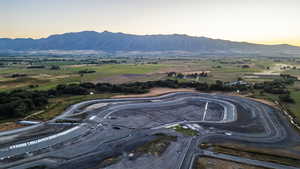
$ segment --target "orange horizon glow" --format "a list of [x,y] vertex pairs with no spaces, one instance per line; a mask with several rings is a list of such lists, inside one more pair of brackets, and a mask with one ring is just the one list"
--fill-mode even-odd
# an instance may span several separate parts
[[300,40],[296,40],[290,39],[292,40],[286,40],[270,41],[251,41],[253,42],[249,41],[251,43],[261,44],[270,45],[286,44],[296,46],[300,46]]
[[300,0],[253,0],[249,1],[233,0],[151,0],[112,0],[108,1],[104,0],[91,0],[87,1],[79,0],[28,0],[24,1],[16,0],[10,0],[8,1],[0,1],[0,38],[34,38],[32,39],[45,38],[54,34],[62,34],[68,32],[77,32],[89,30],[100,32],[107,30],[113,32],[119,32],[142,35],[148,34],[186,34],[192,36],[202,36],[217,39],[264,44],[287,44],[300,46],[300,24],[299,20],[300,12],[299,8],[300,4]]

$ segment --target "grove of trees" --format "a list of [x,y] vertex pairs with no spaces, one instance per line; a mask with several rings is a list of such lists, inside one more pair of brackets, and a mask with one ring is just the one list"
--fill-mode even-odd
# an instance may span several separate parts
[[205,91],[245,91],[255,89],[262,90],[260,91],[275,94],[283,94],[279,97],[281,101],[292,103],[294,102],[290,96],[286,86],[293,83],[295,79],[294,77],[287,75],[282,75],[283,78],[269,82],[257,83],[253,85],[228,85],[222,81],[219,80],[212,84],[210,84],[192,81],[184,82],[180,82],[177,80],[169,80],[171,79],[163,80],[152,81],[142,82],[137,82],[121,84],[99,83],[96,84],[87,82],[88,83],[72,84],[61,84],[56,86],[56,88],[45,91],[21,90],[16,90],[9,92],[4,92],[0,93],[0,119],[23,117],[29,113],[33,111],[38,110],[42,108],[48,104],[48,99],[50,98],[62,96],[67,95],[86,95],[91,92],[96,93],[121,93],[128,94],[132,93],[135,94],[144,93],[148,92],[150,88],[156,87],[179,88],[194,88],[198,90]]

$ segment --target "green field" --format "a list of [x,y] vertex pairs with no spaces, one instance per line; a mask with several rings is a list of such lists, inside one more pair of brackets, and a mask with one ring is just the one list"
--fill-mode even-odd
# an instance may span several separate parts
[[[50,70],[46,68],[38,69],[28,69],[24,67],[17,66],[5,68],[0,68],[0,91],[4,91],[19,88],[25,88],[31,85],[38,85],[40,86],[34,89],[39,90],[46,90],[54,87],[58,84],[75,83],[91,81],[96,81],[99,79],[107,77],[119,75],[134,74],[140,74],[153,73],[163,68],[169,66],[165,64],[145,64],[141,65],[129,64],[109,64],[107,65],[99,65],[101,66],[93,65],[80,65],[66,66],[62,66],[60,70]],[[95,70],[95,73],[85,74],[82,77],[78,72],[82,70]],[[13,78],[7,77],[15,73],[22,74],[26,74],[26,77]]]
[[292,91],[291,94],[292,98],[297,102],[294,104],[289,104],[288,106],[291,111],[298,117],[300,118],[300,91],[295,89],[290,90]]
[[[180,81],[196,81],[200,82],[213,83],[217,80],[228,82],[236,81],[240,78],[251,83],[256,82],[272,81],[274,78],[243,78],[247,75],[257,73],[272,72],[288,74],[295,76],[300,77],[300,59],[285,59],[263,58],[220,58],[212,59],[208,58],[186,59],[135,59],[130,59],[127,63],[123,63],[124,59],[117,60],[119,64],[88,64],[90,60],[71,60],[60,58],[45,62],[37,61],[35,57],[31,59],[27,59],[23,62],[4,62],[0,68],[0,91],[8,91],[16,89],[41,90],[47,90],[55,87],[59,84],[65,84],[87,82],[91,82],[124,83],[138,81],[145,81],[163,79],[167,79],[167,72],[189,73],[205,71],[209,72],[208,77],[195,79],[191,79],[187,78],[183,79],[171,78],[169,79],[176,79]],[[300,82],[297,82],[288,88],[291,93],[291,97],[295,100],[295,104],[287,104],[288,108],[300,119]],[[56,114],[68,105],[75,102],[69,100],[69,98],[62,98],[67,100],[67,102],[58,104],[51,103],[48,109],[53,109],[54,113],[49,114]],[[258,90],[253,92],[252,96],[269,100],[278,100],[278,95],[274,95],[268,94],[260,95]],[[296,69],[288,69],[280,70],[278,64],[283,64],[292,66],[296,66]],[[46,68],[34,69],[27,69],[31,65],[44,65]],[[83,70],[92,70],[96,73],[79,74]],[[14,74],[25,74],[28,76],[22,77],[8,77]],[[61,66],[59,70],[50,70],[51,65]],[[45,117],[39,117],[42,119],[47,119],[47,113],[43,113]],[[82,96],[88,99],[90,97]],[[246,65],[249,67],[244,67]]]
[[[236,59],[228,59],[225,64],[222,59],[216,60],[207,59],[193,60],[188,59],[183,61],[181,60],[161,60],[156,64],[149,64],[142,62],[126,64],[106,64],[102,65],[90,64],[79,64],[78,61],[52,62],[47,62],[47,64],[40,64],[47,67],[40,69],[28,69],[26,64],[12,64],[8,66],[0,67],[0,91],[4,91],[19,88],[25,88],[31,85],[40,85],[34,89],[41,90],[46,90],[54,87],[58,84],[76,83],[89,81],[96,82],[101,82],[101,81],[114,83],[118,78],[120,83],[128,81],[122,81],[121,75],[130,81],[130,75],[141,75],[137,78],[133,78],[132,81],[149,80],[156,80],[156,76],[141,76],[144,75],[174,71],[178,72],[201,71],[209,71],[210,73],[208,78],[198,79],[201,81],[211,83],[215,82],[216,80],[231,81],[235,80],[239,77],[241,77],[245,74],[256,72],[260,72],[264,70],[258,61],[254,60]],[[84,74],[82,77],[78,72],[83,70],[93,70],[97,73]],[[10,78],[11,74],[26,74],[26,77]],[[60,70],[50,70],[50,65],[56,65],[60,66]],[[245,64],[250,64],[251,68],[241,68]],[[221,67],[216,68],[217,65]]]
[[36,120],[45,121],[49,120],[60,114],[67,108],[71,105],[74,104],[84,101],[88,100],[97,99],[102,99],[109,98],[113,96],[113,94],[110,94],[106,93],[104,94],[87,95],[79,96],[70,96],[54,98],[49,100],[49,105],[43,110],[39,111],[40,113],[31,116],[30,115],[28,119],[32,120]]

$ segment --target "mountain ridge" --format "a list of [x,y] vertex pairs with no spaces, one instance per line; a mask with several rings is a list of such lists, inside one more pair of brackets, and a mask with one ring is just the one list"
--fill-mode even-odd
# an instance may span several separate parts
[[106,33],[119,34],[137,36],[182,36],[198,38],[204,38],[214,40],[219,40],[231,42],[242,43],[258,45],[273,46],[285,46],[300,47],[300,46],[283,43],[281,44],[263,44],[255,43],[244,41],[236,41],[223,39],[217,38],[213,38],[202,36],[194,36],[186,34],[180,34],[176,33],[172,34],[145,34],[141,35],[139,34],[135,34],[119,32],[115,32],[105,31],[101,32],[93,31],[82,31],[78,32],[67,32],[59,34],[53,34],[46,37],[38,38],[6,38],[1,38],[0,36],[0,39],[13,40],[37,40],[46,39],[55,36],[59,36],[68,34],[87,33],[93,33],[97,34]]
[[286,44],[269,45],[263,44],[258,44],[246,42],[237,42],[228,40],[216,39],[200,36],[192,36],[184,34],[165,34],[143,35],[128,34],[119,32],[115,33],[107,31],[102,32],[90,31],[83,31],[81,32],[71,32],[51,35],[45,38],[34,39],[30,38],[17,38],[13,39],[9,38],[0,38],[0,50],[27,51],[56,50],[89,50],[102,51],[110,53],[139,51],[143,52],[166,51],[183,51],[197,53],[271,53],[269,54],[275,53],[300,54],[300,47]]

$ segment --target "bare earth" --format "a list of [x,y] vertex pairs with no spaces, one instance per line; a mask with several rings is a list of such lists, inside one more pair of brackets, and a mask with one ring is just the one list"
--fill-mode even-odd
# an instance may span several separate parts
[[260,74],[265,75],[280,75],[280,72],[286,71],[285,70],[280,68],[285,67],[289,67],[287,66],[292,67],[293,67],[293,65],[281,64],[276,64],[269,69],[271,70],[265,70],[264,72],[258,73],[254,73],[260,75]]
[[249,98],[251,99],[265,104],[269,105],[273,107],[277,107],[277,105],[276,104],[272,102],[267,100],[254,98]]
[[[111,97],[114,98],[118,98],[135,97],[144,97],[157,96],[173,92],[196,92],[196,90],[191,88],[182,88],[178,89],[168,88],[153,88],[149,90],[151,91],[149,92],[144,94],[126,95],[118,95]],[[235,96],[246,97],[246,98],[254,100],[271,106],[276,107],[276,104],[270,101],[262,99],[259,99],[247,97],[249,95],[243,95],[235,93],[213,92],[215,93],[229,95]]]
[[143,94],[127,95],[117,95],[111,98],[120,98],[137,97],[145,97],[156,96],[165,94],[173,92],[193,92],[197,91],[195,89],[187,88],[171,89],[173,88],[152,88],[150,91],[150,92]]
[[248,97],[251,95],[243,95],[235,93],[233,93],[229,95],[235,96],[244,97],[252,100],[266,104],[276,108],[277,106],[274,102],[267,100],[255,98]]
[[197,166],[196,169],[267,169],[265,168],[259,167],[246,165],[244,164],[234,162],[223,160],[212,158],[202,157],[204,158],[199,158],[197,162]]
[[3,131],[10,130],[18,128],[23,127],[23,125],[15,123],[16,122],[8,122],[0,124],[0,131]]
[[89,111],[103,107],[109,104],[107,103],[97,103],[99,104],[94,104],[85,108],[84,111]]

